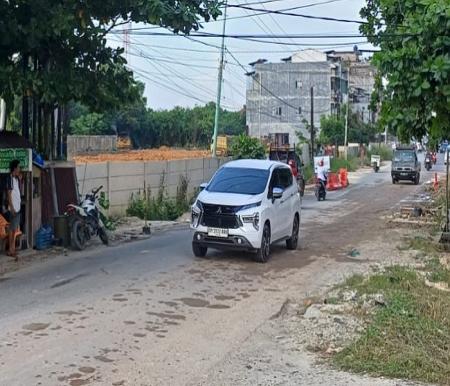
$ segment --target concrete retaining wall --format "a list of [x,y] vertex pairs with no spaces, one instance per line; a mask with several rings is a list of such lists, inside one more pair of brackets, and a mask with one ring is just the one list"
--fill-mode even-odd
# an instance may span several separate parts
[[74,156],[81,154],[97,153],[102,152],[112,152],[117,150],[117,135],[94,135],[90,136],[86,135],[72,136],[67,136],[67,156],[68,160],[72,160]]
[[110,214],[119,215],[124,215],[128,206],[131,194],[144,190],[144,185],[151,190],[152,194],[156,194],[160,186],[162,177],[164,175],[164,184],[169,197],[175,197],[182,176],[188,178],[188,191],[191,195],[201,183],[209,181],[215,172],[228,159],[218,159],[205,158],[196,159],[165,161],[131,162],[111,162],[76,164],[79,191],[82,195],[102,185],[110,200]]

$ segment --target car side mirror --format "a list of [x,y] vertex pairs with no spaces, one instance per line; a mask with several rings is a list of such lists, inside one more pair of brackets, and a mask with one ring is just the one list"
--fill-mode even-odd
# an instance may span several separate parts
[[201,183],[199,187],[200,191],[202,191],[207,188],[208,184],[209,183]]
[[282,198],[284,190],[278,187],[274,187],[272,191],[272,199],[275,200]]

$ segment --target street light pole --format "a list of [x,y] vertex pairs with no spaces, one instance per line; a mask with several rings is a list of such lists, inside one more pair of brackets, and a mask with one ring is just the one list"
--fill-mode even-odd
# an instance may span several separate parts
[[213,143],[212,156],[215,158],[217,155],[217,141],[219,118],[222,87],[223,75],[224,60],[225,40],[226,25],[227,13],[227,1],[225,1],[224,15],[222,37],[221,50],[219,68],[218,74],[217,97],[215,115],[214,129],[213,138]]

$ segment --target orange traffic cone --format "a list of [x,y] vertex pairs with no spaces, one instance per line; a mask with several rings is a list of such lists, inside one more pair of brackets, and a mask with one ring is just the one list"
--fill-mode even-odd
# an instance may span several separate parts
[[339,181],[338,175],[335,173],[330,173],[332,172],[328,173],[327,190],[331,191],[332,190],[336,190],[342,188],[342,186]]
[[339,169],[339,180],[342,187],[346,187],[349,185],[348,178],[348,173],[347,169],[343,168]]

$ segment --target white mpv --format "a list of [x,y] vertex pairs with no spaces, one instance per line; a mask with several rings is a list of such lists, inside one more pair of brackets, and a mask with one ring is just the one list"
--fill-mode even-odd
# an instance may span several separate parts
[[208,248],[219,249],[235,249],[255,252],[255,259],[259,262],[266,262],[270,256],[270,246],[275,242],[285,240],[287,248],[293,250],[297,249],[301,211],[301,199],[297,183],[293,177],[291,168],[285,164],[273,161],[263,160],[240,160],[227,163],[218,170],[209,183],[201,185],[203,189],[198,196],[192,208],[191,228],[194,232],[192,246],[194,255],[198,257],[205,257]]

